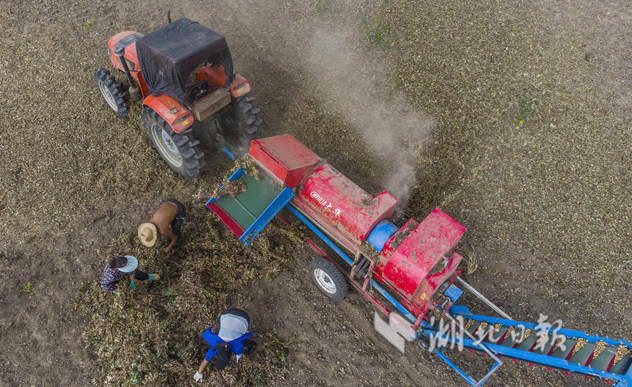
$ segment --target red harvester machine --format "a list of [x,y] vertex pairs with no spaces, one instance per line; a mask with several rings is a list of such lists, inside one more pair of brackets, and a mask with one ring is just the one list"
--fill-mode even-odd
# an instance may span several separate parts
[[[319,255],[310,262],[309,271],[314,283],[325,295],[334,300],[345,298],[349,284],[386,315],[392,314],[389,304],[399,311],[408,321],[409,340],[417,339],[426,344],[432,341],[441,344],[430,348],[472,386],[482,386],[501,364],[504,357],[526,361],[564,370],[602,378],[619,386],[632,386],[631,343],[590,335],[583,332],[517,321],[510,317],[459,277],[458,266],[463,257],[454,250],[467,229],[438,208],[420,222],[395,214],[397,199],[384,190],[374,198],[290,135],[282,135],[252,141],[247,158],[257,167],[248,171],[239,168],[216,195],[205,204],[245,243],[249,244],[280,210],[287,207],[341,258],[335,260],[310,240],[306,241]],[[486,353],[495,364],[478,381],[459,368],[444,352],[446,345],[454,345]],[[494,310],[500,317],[473,314],[467,307],[455,304],[463,292],[459,287],[469,291]],[[243,183],[241,192],[224,194],[226,186]],[[458,332],[446,332],[447,325]]]

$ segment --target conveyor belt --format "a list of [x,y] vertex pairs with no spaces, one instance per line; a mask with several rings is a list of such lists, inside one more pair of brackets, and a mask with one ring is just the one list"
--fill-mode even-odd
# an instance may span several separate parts
[[[462,318],[464,328],[486,347],[502,357],[507,357],[564,370],[569,374],[575,372],[604,379],[620,387],[632,385],[632,344],[625,341],[590,335],[583,332],[566,329],[555,326],[548,328],[542,325],[472,314],[466,307],[453,306],[449,314],[455,319]],[[480,346],[465,335],[462,341],[464,347],[480,350]],[[423,330],[425,335],[432,337],[439,327],[438,320],[435,324]],[[458,344],[458,340],[445,336],[446,342]]]

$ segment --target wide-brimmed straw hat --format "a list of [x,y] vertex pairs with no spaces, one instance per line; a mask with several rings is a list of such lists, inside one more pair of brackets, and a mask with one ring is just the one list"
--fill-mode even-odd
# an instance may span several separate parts
[[145,246],[150,247],[154,246],[157,240],[158,235],[156,226],[152,223],[144,223],[139,226],[138,231],[138,237],[141,243]]
[[127,259],[127,263],[124,267],[118,268],[119,271],[127,273],[134,271],[138,266],[138,262],[136,258],[132,256],[128,255],[123,256]]

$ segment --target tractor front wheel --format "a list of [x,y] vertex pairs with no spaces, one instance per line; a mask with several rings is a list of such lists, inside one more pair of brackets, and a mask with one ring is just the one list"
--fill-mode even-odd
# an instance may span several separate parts
[[337,301],[342,300],[346,295],[348,291],[348,285],[342,273],[328,260],[322,257],[316,257],[309,263],[309,272],[313,282],[319,289],[325,295],[332,300]]
[[127,91],[124,90],[121,84],[116,81],[115,78],[108,70],[102,68],[95,71],[93,78],[105,101],[113,111],[117,114],[119,118],[125,118],[128,114],[129,100]]
[[147,131],[148,136],[152,142],[154,147],[173,171],[185,179],[191,179],[197,176],[201,171],[205,163],[203,158],[204,154],[199,148],[199,141],[195,140],[191,134],[191,128],[179,133],[175,133],[169,124],[155,111],[152,108],[146,107],[142,115],[143,125]]

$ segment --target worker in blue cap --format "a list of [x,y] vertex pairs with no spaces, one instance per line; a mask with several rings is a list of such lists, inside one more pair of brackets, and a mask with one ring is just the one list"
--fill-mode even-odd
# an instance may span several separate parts
[[236,354],[236,363],[245,354],[251,354],[256,347],[257,343],[249,339],[254,333],[248,331],[249,323],[249,316],[245,311],[235,308],[231,308],[222,314],[218,321],[218,327],[217,334],[213,333],[211,326],[200,336],[212,347],[207,352],[203,360],[194,376],[195,381],[202,382],[203,376],[202,374],[211,359],[215,357],[215,367],[219,370],[223,370],[229,362],[232,353]]
[[129,288],[136,289],[134,279],[137,279],[141,281],[156,281],[161,277],[157,274],[148,274],[137,269],[138,263],[137,259],[135,257],[128,255],[115,257],[105,266],[100,284],[103,290],[117,294],[119,293],[116,289],[117,284],[126,276],[130,275],[131,282]]

